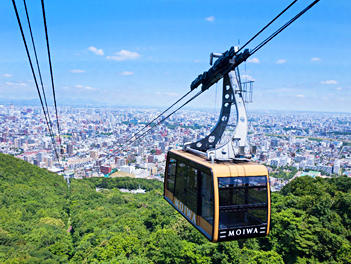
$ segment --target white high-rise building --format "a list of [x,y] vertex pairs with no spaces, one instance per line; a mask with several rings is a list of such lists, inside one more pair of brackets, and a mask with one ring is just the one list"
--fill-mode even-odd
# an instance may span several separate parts
[[338,174],[339,176],[340,172],[340,161],[336,159],[334,162],[333,171],[334,174]]
[[309,156],[307,159],[307,164],[306,165],[310,166],[314,166],[315,161],[315,157],[313,156]]

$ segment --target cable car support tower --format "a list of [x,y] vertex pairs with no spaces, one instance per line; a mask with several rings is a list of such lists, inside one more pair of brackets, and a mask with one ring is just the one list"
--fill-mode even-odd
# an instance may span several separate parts
[[[256,155],[256,146],[250,146],[250,153],[245,152],[247,141],[248,124],[245,103],[252,102],[252,87],[253,81],[242,83],[241,82],[238,66],[229,72],[224,74],[223,78],[222,103],[220,115],[217,123],[208,136],[205,137],[193,143],[186,143],[184,146],[184,150],[206,156],[207,159],[223,161],[247,161],[251,159],[252,155]],[[227,126],[229,126],[228,122],[230,117],[232,106],[235,106],[237,115],[237,120],[235,129],[230,140],[229,140],[223,145],[216,148],[218,141],[219,143]],[[223,54],[217,53],[211,53],[210,58],[210,64],[211,66],[214,57],[220,58]],[[232,58],[229,63],[234,65],[234,61]],[[238,47],[235,47],[235,51],[238,52]]]

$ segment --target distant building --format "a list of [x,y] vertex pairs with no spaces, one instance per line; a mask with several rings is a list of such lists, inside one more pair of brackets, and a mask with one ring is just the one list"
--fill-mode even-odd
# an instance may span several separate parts
[[151,175],[153,175],[157,174],[157,167],[153,167],[149,169]]
[[138,155],[142,157],[144,157],[144,148],[141,146],[139,146],[138,149]]
[[148,163],[153,163],[154,161],[154,156],[153,155],[149,155],[148,158]]
[[334,163],[333,169],[333,173],[339,175],[340,173],[340,162],[339,160],[335,160]]
[[148,170],[140,169],[134,169],[136,170],[132,173],[135,175],[135,178],[146,178],[150,175]]
[[111,173],[112,170],[110,166],[100,166],[100,172],[106,174]]
[[275,166],[279,167],[280,165],[280,159],[278,158],[274,158],[276,159],[272,159],[270,164],[272,165],[270,166]]
[[73,155],[73,145],[72,144],[68,144],[67,147],[67,154],[72,155]]
[[96,150],[91,150],[90,153],[90,158],[95,159],[93,160],[98,159],[98,151]]
[[333,168],[332,166],[324,165],[317,165],[316,168],[316,170],[322,171],[321,170],[327,173],[331,174],[332,172],[332,168]]
[[123,165],[125,166],[121,166],[120,169],[120,171],[128,173],[133,173],[135,171],[135,167],[133,166]]
[[121,159],[118,159],[116,164],[117,166],[117,168],[121,168],[121,167],[126,165],[126,160],[123,158],[119,158]]
[[19,138],[15,138],[14,141],[14,147],[16,148],[20,148],[21,146],[21,139]]
[[137,156],[136,158],[136,162],[137,164],[141,164],[143,159],[141,158],[143,157]]
[[165,152],[165,148],[166,146],[165,142],[159,142],[159,146],[162,151]]
[[314,165],[315,161],[315,157],[314,156],[311,156],[307,157],[307,165],[310,166],[314,166],[315,164]]
[[271,142],[271,146],[274,147],[278,147],[279,145],[279,140],[277,139],[272,139]]
[[128,159],[127,157],[128,162],[131,162],[136,159],[135,158],[134,154],[128,154]]

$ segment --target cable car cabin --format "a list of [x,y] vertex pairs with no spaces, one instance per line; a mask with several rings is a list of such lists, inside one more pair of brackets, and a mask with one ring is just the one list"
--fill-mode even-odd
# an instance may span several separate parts
[[182,150],[172,150],[168,152],[167,161],[164,191],[164,197],[171,205],[212,242],[218,242],[236,240],[246,238],[262,237],[268,235],[270,228],[270,193],[269,178],[267,170],[264,166],[251,162],[242,163],[216,162],[214,164],[199,155],[198,156]]

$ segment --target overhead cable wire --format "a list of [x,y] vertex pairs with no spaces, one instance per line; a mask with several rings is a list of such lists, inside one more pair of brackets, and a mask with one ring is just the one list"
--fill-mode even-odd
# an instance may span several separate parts
[[[16,5],[15,0],[12,0],[16,16],[21,33],[23,41],[26,51],[29,62],[31,69],[32,73],[35,83],[39,97],[40,101],[44,114],[45,119],[49,129],[48,121],[44,105],[43,106],[43,101],[41,96],[39,87],[35,73],[31,58],[28,48],[27,44],[23,30]],[[54,148],[56,155],[56,156],[59,161],[59,157],[56,148]]]
[[200,90],[200,91],[187,101],[182,105],[175,110],[160,121],[159,122],[155,124],[142,134],[138,137],[128,144],[124,144],[121,148],[121,149],[126,146],[128,146],[132,144],[140,138],[147,134],[147,133],[155,127],[161,124],[172,115],[183,107],[187,104],[191,102],[193,100],[198,96],[204,92],[205,91]]
[[[295,0],[281,12],[273,19],[263,28],[257,33],[248,41],[235,53],[237,53],[239,52],[245,47],[253,40],[259,35],[276,20],[283,14],[292,6],[299,0]],[[129,142],[133,137],[138,134],[154,121],[180,101],[187,95],[191,92],[192,91],[190,91],[176,102],[170,107],[168,108],[157,117],[150,122],[146,125],[140,130],[128,139],[125,144]]]
[[57,125],[58,129],[59,143],[59,148],[61,152],[61,145],[60,128],[59,124],[57,107],[56,100],[54,84],[53,72],[52,67],[50,51],[49,43],[47,26],[46,19],[44,3],[44,0],[41,0],[42,9],[44,24],[45,33],[46,39],[48,56],[50,71],[51,78],[51,82],[53,93],[54,104],[55,108]]
[[[304,9],[299,13],[280,28],[270,36],[267,38],[253,49],[250,53],[249,57],[253,55],[255,53],[272,39],[280,33],[292,23],[297,20],[297,19],[311,8],[317,3],[321,0],[316,0],[313,2]],[[172,115],[179,110],[198,96],[204,91],[200,90],[196,95],[191,98],[186,102],[163,119],[154,125],[149,129],[131,142],[129,144],[125,143],[121,148],[121,149],[124,147],[132,144],[137,140],[146,134],[155,127],[161,124],[162,123]],[[295,0],[274,19],[268,24],[259,32],[244,45],[237,53],[256,37],[265,29],[271,24],[281,15],[294,4],[297,0]]]
[[250,52],[250,56],[251,56],[255,53],[272,39],[280,33],[291,24],[295,21],[302,15],[306,12],[321,0],[316,0],[313,2],[304,9],[294,17],[285,24],[271,35],[258,45],[252,50]]
[[134,137],[146,128],[156,120],[160,117],[166,112],[179,102],[192,92],[192,90],[188,92],[179,99],[169,107],[160,114],[155,118],[147,124],[141,129],[132,136],[126,140],[125,144],[128,142]]
[[292,6],[299,0],[295,0],[288,6],[272,20],[263,28],[257,33],[248,41],[235,53],[237,53],[239,52],[244,48],[259,35],[268,27],[283,14]]
[[[40,68],[37,55],[34,39],[31,27],[29,16],[26,3],[26,0],[23,0],[26,14],[28,24],[31,38],[33,48],[35,56],[38,72],[41,85],[42,89],[42,91],[46,108],[47,116],[48,114],[48,119],[50,127],[49,130],[50,130],[51,140],[54,140],[54,135],[51,121],[50,114],[48,108],[45,92]],[[54,142],[51,143],[54,145]]]

